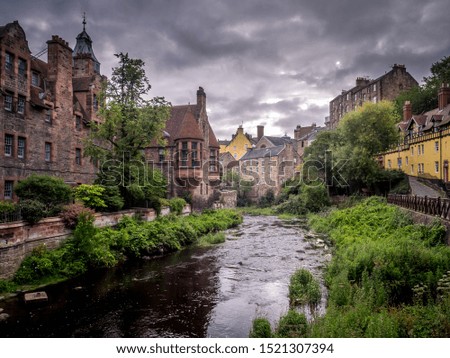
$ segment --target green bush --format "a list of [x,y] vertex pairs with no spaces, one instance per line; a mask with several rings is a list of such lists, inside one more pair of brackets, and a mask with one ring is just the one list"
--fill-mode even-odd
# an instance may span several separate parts
[[46,205],[39,201],[31,199],[20,201],[19,205],[21,212],[22,218],[26,221],[33,225],[38,222],[45,217],[50,216],[48,211]]
[[124,206],[124,200],[120,193],[119,187],[115,186],[102,186],[104,185],[100,186],[104,189],[101,199],[102,199],[106,206],[105,211],[111,212],[115,212],[121,210]]
[[17,207],[15,203],[7,201],[0,201],[0,215],[5,214],[12,213],[16,211],[17,209]]
[[299,313],[294,310],[289,310],[287,314],[281,318],[276,331],[276,336],[283,338],[301,338],[306,336],[308,324],[307,320],[304,314]]
[[13,282],[6,280],[4,280],[0,279],[0,293],[4,293],[11,292],[15,291],[17,287]]
[[170,200],[169,199],[169,204],[170,210],[171,212],[177,214],[177,215],[181,215],[183,210],[186,205],[186,201],[182,198],[174,198]]
[[278,205],[277,210],[278,213],[287,213],[297,215],[304,215],[310,212],[318,212],[330,205],[327,189],[323,184],[313,186],[311,185],[303,184],[296,187],[297,194],[291,194],[286,201]]
[[249,334],[250,339],[251,338],[271,338],[272,336],[271,328],[270,323],[266,318],[257,318],[255,319],[254,319],[252,324],[252,328]]
[[10,214],[14,214],[18,210],[18,206],[15,203],[7,201],[0,201],[0,223],[10,220],[10,216],[13,216]]
[[289,289],[289,294],[290,302],[292,306],[307,304],[315,306],[320,303],[321,297],[321,292],[319,283],[317,281],[309,271],[305,269],[298,269],[291,277]]
[[14,190],[21,202],[22,200],[30,200],[37,201],[45,205],[46,210],[45,211],[47,215],[56,215],[64,204],[68,204],[70,201],[72,192],[70,186],[64,183],[63,179],[45,175],[38,175],[34,174],[22,180],[15,186]]
[[51,252],[47,250],[45,246],[39,246],[38,248],[34,249],[31,255],[25,258],[17,272],[15,274],[14,278],[14,282],[19,284],[30,283],[35,283],[40,279],[44,277],[54,277],[57,273],[57,269],[54,263]]
[[271,189],[269,189],[266,193],[266,194],[262,196],[259,200],[258,205],[263,208],[272,206],[275,202],[275,195],[273,190]]
[[82,202],[85,205],[83,206],[99,211],[103,210],[108,207],[103,199],[105,188],[99,185],[93,184],[94,185],[85,184],[81,184],[73,189],[75,199],[76,199]]

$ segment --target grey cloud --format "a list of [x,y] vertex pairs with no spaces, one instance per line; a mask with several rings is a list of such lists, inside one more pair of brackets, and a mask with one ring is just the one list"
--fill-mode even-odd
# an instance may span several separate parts
[[[328,1],[286,0],[277,2],[266,0],[149,0],[45,1],[17,0],[12,7],[7,1],[0,4],[0,25],[17,19],[25,29],[31,49],[36,52],[45,47],[45,42],[54,34],[59,34],[73,47],[76,35],[81,31],[82,12],[86,11],[88,22],[87,29],[93,40],[96,56],[102,63],[102,72],[108,76],[112,67],[116,65],[113,54],[121,51],[144,60],[153,87],[151,96],[162,95],[175,104],[195,102],[195,91],[201,84],[207,92],[211,124],[220,138],[229,138],[239,124],[253,126],[257,123],[264,123],[273,130],[291,133],[295,125],[322,124],[328,109],[326,103],[345,89],[352,87],[357,76],[377,77],[385,73],[393,63],[404,63],[411,74],[419,81],[426,76],[432,63],[449,54],[450,38],[446,35],[450,29],[447,0],[385,0],[366,2],[355,0]],[[268,113],[279,112],[279,117],[269,119]]]

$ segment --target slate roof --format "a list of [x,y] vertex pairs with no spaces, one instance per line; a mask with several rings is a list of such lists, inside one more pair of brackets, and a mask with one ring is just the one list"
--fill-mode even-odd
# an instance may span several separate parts
[[403,121],[398,124],[399,128],[403,131],[408,131],[413,120],[417,125],[421,126],[420,131],[425,132],[435,127],[440,127],[448,125],[450,122],[450,104],[440,110],[436,108],[420,115],[413,115],[409,121]]
[[267,136],[263,136],[267,139],[275,146],[278,146],[283,145],[286,143],[291,142],[291,138],[287,136],[279,137]]
[[217,140],[213,130],[212,130],[211,126],[208,121],[209,131],[209,146],[215,148],[220,148],[220,146]]
[[299,127],[295,128],[297,129],[295,130],[298,136],[298,138],[301,138],[307,135],[312,132],[317,128],[320,128],[315,126],[317,125],[310,125],[312,126]]
[[284,144],[279,146],[272,147],[266,148],[254,149],[247,151],[247,153],[239,160],[242,161],[256,159],[271,157],[278,156],[285,147],[284,148]]

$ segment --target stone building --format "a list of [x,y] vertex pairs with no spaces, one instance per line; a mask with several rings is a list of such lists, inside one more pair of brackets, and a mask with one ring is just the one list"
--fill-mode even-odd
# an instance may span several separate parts
[[239,161],[240,167],[240,171],[242,179],[251,181],[253,184],[251,191],[249,194],[250,199],[254,201],[263,196],[270,190],[276,195],[280,193],[284,182],[294,176],[299,159],[296,149],[291,141],[287,141],[280,145],[267,147],[254,148],[248,151]]
[[305,148],[309,147],[315,140],[319,132],[326,128],[318,126],[314,123],[310,126],[304,126],[306,127],[297,126],[294,132],[294,139],[296,143],[297,152],[301,160],[303,159]]
[[406,71],[406,65],[394,64],[392,70],[374,80],[361,77],[356,78],[356,85],[349,90],[345,90],[330,102],[329,109],[329,117],[326,118],[326,126],[330,129],[336,128],[341,118],[347,113],[353,111],[359,106],[368,101],[376,103],[383,100],[394,100],[400,93],[418,85],[417,81]]
[[166,144],[159,144],[155,141],[152,146],[146,149],[146,158],[165,174],[167,179],[169,196],[191,196],[195,209],[211,205],[214,200],[215,190],[220,183],[219,168],[219,144],[209,122],[206,107],[206,93],[201,86],[197,92],[197,104],[192,104],[175,106],[171,107],[171,114],[165,126],[163,142]]
[[83,140],[89,133],[89,123],[97,121],[98,97],[104,77],[100,74],[100,64],[96,58],[92,46],[92,41],[85,29],[86,22],[83,20],[83,30],[77,37],[74,51],[61,37],[53,36],[47,43],[47,63],[32,55],[24,31],[17,20],[0,28],[0,200],[14,199],[13,186],[19,180],[33,173],[59,176],[69,183],[90,183],[95,177],[96,168],[90,160],[83,157]]

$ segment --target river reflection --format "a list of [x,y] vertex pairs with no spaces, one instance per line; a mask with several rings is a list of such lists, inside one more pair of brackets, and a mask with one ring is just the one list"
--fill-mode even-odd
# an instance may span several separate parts
[[[247,337],[253,320],[257,316],[267,317],[273,325],[288,308],[288,287],[290,275],[297,269],[303,267],[312,271],[317,277],[321,277],[321,268],[325,262],[326,250],[315,245],[315,238],[305,239],[304,231],[299,223],[282,221],[274,217],[252,217],[246,216],[242,225],[227,232],[227,242],[211,248],[192,247],[165,257],[125,264],[117,268],[97,271],[45,289],[49,296],[49,303],[42,306],[25,306],[19,298],[1,302],[0,306],[10,317],[4,322],[0,322],[0,336],[5,337],[228,337]],[[324,311],[325,297],[319,310]]]

